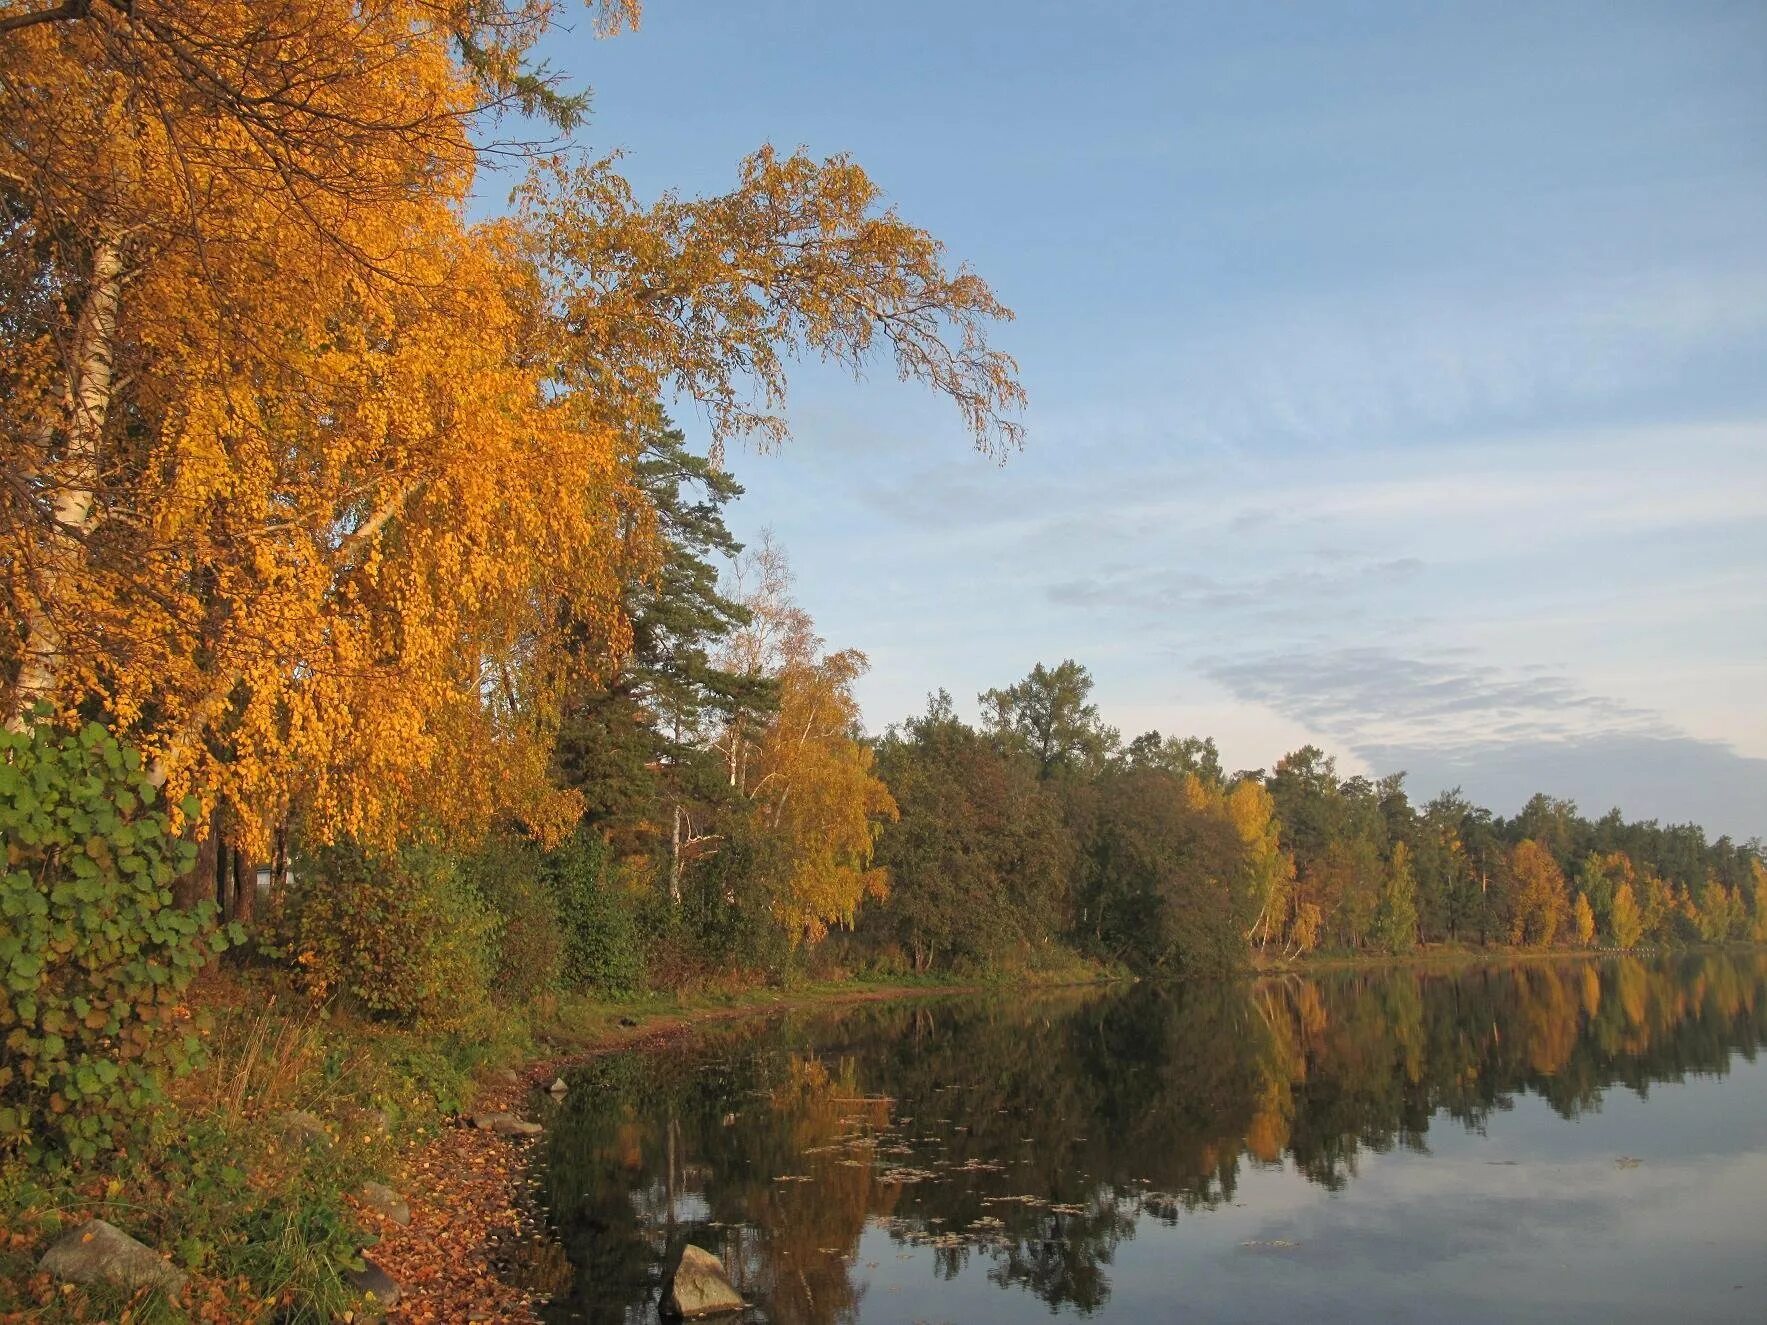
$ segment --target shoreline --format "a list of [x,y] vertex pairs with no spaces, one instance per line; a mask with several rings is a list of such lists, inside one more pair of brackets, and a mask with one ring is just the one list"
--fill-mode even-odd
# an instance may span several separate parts
[[[500,1322],[534,1325],[543,1299],[520,1281],[542,1275],[548,1262],[569,1269],[533,1196],[532,1151],[537,1142],[478,1129],[469,1120],[477,1113],[506,1111],[521,1115],[524,1102],[568,1068],[617,1052],[658,1052],[707,1028],[808,1009],[1008,991],[1004,983],[867,984],[849,982],[796,991],[747,989],[725,1003],[658,1011],[654,1000],[637,1000],[597,1006],[606,1023],[553,1039],[550,1046],[564,1051],[529,1059],[519,1068],[502,1067],[480,1085],[460,1119],[408,1153],[402,1168],[411,1218],[407,1226],[376,1219],[381,1236],[369,1256],[400,1285],[400,1297],[385,1319],[416,1324]],[[1037,989],[1098,985],[1117,981],[1061,979],[1031,983]],[[523,1276],[509,1274],[509,1255],[525,1263]],[[422,1194],[412,1194],[421,1178]]]
[[[510,1275],[508,1253],[524,1264],[528,1282],[549,1260],[557,1273],[570,1273],[533,1195],[532,1150],[536,1142],[477,1129],[469,1119],[480,1112],[505,1111],[521,1114],[524,1103],[571,1067],[613,1054],[660,1052],[709,1028],[798,1011],[917,999],[1136,983],[1132,978],[1102,974],[1091,979],[902,983],[832,982],[790,992],[757,987],[673,1009],[657,998],[596,1004],[589,1025],[576,1029],[556,1027],[541,1040],[549,1051],[496,1071],[482,1082],[456,1125],[445,1128],[408,1154],[404,1169],[408,1188],[421,1178],[428,1184],[423,1194],[410,1197],[412,1220],[406,1228],[383,1223],[383,1237],[370,1254],[401,1285],[401,1299],[386,1315],[390,1322],[538,1322],[543,1298]],[[1487,949],[1454,947],[1396,955],[1331,955],[1255,965],[1227,979],[1256,979],[1402,968],[1450,971],[1523,962],[1663,955],[1660,951],[1542,948]],[[496,1237],[486,1245],[487,1210]],[[1703,945],[1678,951],[1757,945]]]

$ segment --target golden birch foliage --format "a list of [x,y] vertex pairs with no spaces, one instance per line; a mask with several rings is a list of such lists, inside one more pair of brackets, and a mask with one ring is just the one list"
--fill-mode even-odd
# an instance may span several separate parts
[[[857,368],[884,341],[901,369],[955,398],[978,438],[997,446],[1017,435],[1004,413],[1019,402],[1010,360],[986,347],[982,325],[1007,313],[972,274],[944,271],[936,242],[887,213],[856,166],[760,153],[724,198],[641,207],[609,165],[552,171],[525,191],[522,220],[470,229],[461,219],[477,159],[469,132],[487,105],[544,99],[521,58],[556,12],[551,3],[160,0],[0,29],[1,320],[9,349],[0,373],[8,483],[0,497],[8,712],[99,704],[178,794],[191,788],[232,803],[248,849],[261,848],[264,825],[298,802],[312,835],[387,839],[414,830],[471,827],[503,807],[555,828],[570,812],[545,786],[547,726],[568,665],[607,661],[556,647],[567,628],[613,655],[625,645],[617,584],[642,547],[647,515],[630,481],[631,439],[666,387],[703,398],[720,430],[782,435],[783,353],[807,349]],[[598,8],[609,26],[636,21],[636,4],[615,0]],[[743,395],[745,371],[760,384],[759,404]]]
[[1581,946],[1586,946],[1593,942],[1596,930],[1595,917],[1586,894],[1578,892],[1572,910],[1572,930],[1576,943]]
[[1319,942],[1323,927],[1324,916],[1318,904],[1311,901],[1304,901],[1297,906],[1289,933],[1289,946],[1294,954],[1303,954],[1313,950]]
[[1611,910],[1611,937],[1616,945],[1623,949],[1630,949],[1638,944],[1644,934],[1644,924],[1631,882],[1624,882],[1616,889]]
[[1245,777],[1228,786],[1206,783],[1193,772],[1185,775],[1185,797],[1193,809],[1219,816],[1232,827],[1246,854],[1245,885],[1250,893],[1246,913],[1253,918],[1247,933],[1248,938],[1269,932],[1270,926],[1279,925],[1289,906],[1295,872],[1292,858],[1281,846],[1274,799],[1262,781]]
[[866,669],[865,656],[851,649],[814,660],[790,661],[779,676],[779,709],[755,752],[751,793],[780,853],[782,868],[773,903],[776,917],[794,940],[819,940],[833,923],[851,924],[862,901],[887,895],[887,873],[871,866],[873,847],[884,820],[894,820],[898,810],[885,784],[874,774],[872,750],[854,737],[860,714],[850,687]]
[[801,150],[785,157],[766,145],[742,163],[737,188],[717,197],[684,201],[671,193],[648,207],[639,203],[611,157],[574,169],[559,160],[530,177],[516,197],[565,339],[559,355],[567,382],[603,396],[654,399],[675,389],[705,405],[717,440],[752,433],[765,444],[785,439],[786,356],[807,351],[858,372],[886,345],[901,379],[920,381],[954,401],[980,449],[997,455],[1020,441],[1021,427],[1009,416],[1024,403],[1013,359],[988,345],[986,327],[1012,314],[968,268],[947,269],[939,241],[880,206],[881,192],[860,167],[842,155],[817,162]]
[[1507,899],[1511,943],[1550,944],[1562,928],[1569,912],[1569,903],[1563,874],[1550,852],[1538,841],[1526,839],[1516,845],[1511,854],[1509,895]]

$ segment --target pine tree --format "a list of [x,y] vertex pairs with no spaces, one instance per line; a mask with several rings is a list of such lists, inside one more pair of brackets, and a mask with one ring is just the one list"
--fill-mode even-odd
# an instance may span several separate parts
[[[683,434],[661,418],[646,433],[634,473],[655,524],[648,539],[632,536],[621,603],[632,634],[630,648],[606,677],[579,685],[568,706],[556,746],[557,775],[584,795],[585,819],[629,848],[665,847],[672,895],[677,896],[686,854],[715,848],[704,819],[730,794],[717,752],[708,748],[708,732],[738,709],[767,708],[773,699],[766,682],[717,667],[711,652],[729,633],[749,621],[747,609],[719,591],[719,563],[742,550],[727,528],[723,511],[743,490],[730,475],[688,449]],[[600,647],[585,630],[584,648]]]

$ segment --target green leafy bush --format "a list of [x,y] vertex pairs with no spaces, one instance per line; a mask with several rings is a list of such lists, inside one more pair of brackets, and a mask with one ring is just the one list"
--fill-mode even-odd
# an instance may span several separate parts
[[565,937],[554,892],[541,877],[542,855],[536,843],[522,838],[495,836],[461,862],[462,873],[500,918],[495,988],[505,1000],[522,1003],[559,991],[565,958]]
[[611,851],[599,837],[585,828],[546,855],[542,871],[553,893],[564,934],[564,977],[571,986],[612,994],[629,993],[642,987],[645,967],[642,940],[630,900],[621,889]]
[[415,849],[380,858],[353,846],[339,844],[306,856],[276,924],[286,952],[302,967],[309,993],[318,999],[342,992],[375,1014],[442,1027],[458,1024],[486,1002],[496,961],[497,916],[448,858]]
[[773,907],[773,890],[783,871],[776,840],[741,823],[733,824],[722,850],[686,873],[680,910],[670,919],[678,941],[679,961],[705,974],[750,971],[778,980],[798,958],[787,930],[777,921]]
[[0,1062],[0,1145],[17,1149],[28,1159],[90,1159],[113,1142],[156,1096],[160,1075],[193,1067],[203,1048],[181,1003],[182,992],[211,955],[227,947],[230,935],[216,928],[212,904],[187,912],[173,907],[170,884],[194,862],[195,846],[175,839],[136,751],[124,748],[102,727],[92,723],[77,734],[40,724],[25,732],[0,732],[0,841],[5,845],[4,876],[0,880],[0,1023],[6,1052]]

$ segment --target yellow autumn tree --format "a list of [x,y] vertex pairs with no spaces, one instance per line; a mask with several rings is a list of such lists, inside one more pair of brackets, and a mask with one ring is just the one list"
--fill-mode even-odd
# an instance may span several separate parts
[[1638,944],[1644,933],[1644,924],[1631,882],[1623,882],[1615,891],[1612,904],[1610,937],[1620,949],[1630,949]]
[[[513,102],[568,123],[574,109],[523,63],[555,6],[323,0],[163,0],[18,11],[0,29],[0,183],[9,219],[0,258],[8,353],[0,369],[9,483],[0,494],[5,706],[14,723],[39,702],[61,715],[96,710],[153,756],[156,779],[226,805],[238,839],[260,849],[269,824],[298,806],[310,835],[389,840],[414,830],[471,828],[502,808],[556,828],[571,816],[544,784],[550,723],[569,670],[602,661],[559,644],[588,632],[612,655],[624,645],[617,584],[641,545],[647,512],[629,477],[636,435],[666,389],[704,400],[720,435],[782,436],[783,355],[815,353],[857,369],[888,344],[899,370],[952,397],[984,446],[1010,445],[1019,395],[1010,360],[986,346],[985,324],[1007,314],[979,278],[946,268],[935,240],[880,208],[877,190],[852,163],[760,152],[722,198],[639,205],[609,162],[578,168],[554,161],[524,190],[520,218],[474,227],[464,219],[487,115]],[[614,24],[635,20],[635,3],[602,6]]]
[[769,710],[734,714],[718,741],[731,786],[748,805],[761,836],[773,914],[795,942],[819,940],[834,923],[851,924],[862,901],[887,894],[887,876],[870,863],[881,824],[896,817],[896,804],[874,771],[872,749],[859,739],[860,711],[851,688],[868,667],[864,654],[854,650],[826,653],[809,616],[793,598],[793,577],[786,555],[768,532],[736,561],[730,588],[749,619],[726,640],[718,662],[727,670],[772,681],[777,699]]
[[1280,930],[1289,908],[1295,872],[1292,858],[1281,845],[1273,798],[1261,779],[1242,777],[1227,785],[1204,780],[1193,773],[1185,774],[1185,798],[1193,809],[1219,816],[1231,826],[1245,853],[1244,885],[1248,894],[1245,913],[1253,918],[1245,936],[1263,945]]
[[1572,910],[1572,932],[1576,943],[1580,946],[1587,946],[1593,942],[1596,931],[1595,917],[1586,894],[1578,892]]
[[1570,910],[1563,873],[1548,849],[1535,839],[1526,839],[1516,845],[1510,856],[1505,904],[1509,926],[1509,938],[1512,943],[1550,944],[1562,928]]
[[849,650],[788,666],[780,676],[779,710],[760,741],[751,793],[782,864],[773,895],[774,914],[793,938],[816,942],[832,923],[851,924],[862,901],[887,894],[887,875],[871,865],[873,847],[884,820],[896,817],[896,807],[885,784],[874,774],[872,750],[858,739],[859,712],[851,687],[867,666],[863,654]]

